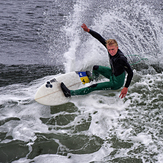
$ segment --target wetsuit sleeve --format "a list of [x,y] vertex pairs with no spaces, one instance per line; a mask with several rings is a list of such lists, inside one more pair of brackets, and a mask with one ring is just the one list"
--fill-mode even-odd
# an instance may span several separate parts
[[127,74],[127,79],[125,85],[126,88],[128,88],[131,82],[133,75],[133,71],[131,67],[127,61],[128,60],[122,60],[124,68],[128,75]]
[[99,41],[106,47],[106,41],[101,35],[94,31],[90,29],[89,33],[95,38]]

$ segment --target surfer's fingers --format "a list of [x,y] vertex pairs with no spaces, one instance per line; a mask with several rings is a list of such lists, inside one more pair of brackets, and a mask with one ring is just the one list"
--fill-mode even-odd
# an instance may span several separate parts
[[123,98],[126,96],[126,93],[121,93],[119,97],[122,99]]

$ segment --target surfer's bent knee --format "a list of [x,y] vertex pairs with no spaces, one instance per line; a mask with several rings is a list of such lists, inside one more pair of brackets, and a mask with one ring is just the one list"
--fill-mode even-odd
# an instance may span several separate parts
[[94,65],[93,68],[93,70],[96,70],[100,67],[98,65]]

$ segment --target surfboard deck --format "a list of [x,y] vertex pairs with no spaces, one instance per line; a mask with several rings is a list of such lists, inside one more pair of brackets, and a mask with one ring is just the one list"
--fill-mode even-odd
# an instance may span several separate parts
[[73,90],[78,89],[81,85],[89,82],[88,74],[89,75],[90,75],[90,71],[82,72],[78,71],[80,72],[72,72],[64,74],[61,74],[61,75],[46,82],[38,89],[35,95],[34,100],[43,105],[53,106],[60,105],[66,103],[70,101],[70,98],[65,97],[60,87],[60,83],[62,82],[66,85],[68,89]]

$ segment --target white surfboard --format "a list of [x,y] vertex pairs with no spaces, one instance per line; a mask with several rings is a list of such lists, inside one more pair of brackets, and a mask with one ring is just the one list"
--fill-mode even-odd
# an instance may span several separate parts
[[[53,79],[48,81],[41,86],[37,91],[34,98],[35,100],[36,101],[41,104],[51,106],[60,105],[66,103],[71,99],[66,97],[65,97],[60,87],[60,83],[63,82],[66,86],[68,88],[71,90],[74,90],[79,88],[82,83],[84,84],[87,82],[89,82],[88,75],[87,77],[86,72],[71,72],[69,73],[63,74]],[[84,81],[85,83],[82,82]]]

